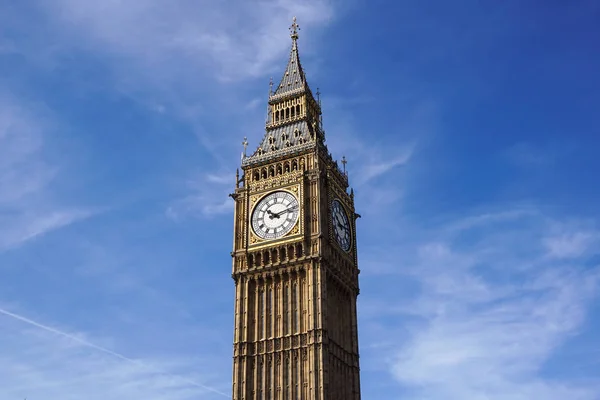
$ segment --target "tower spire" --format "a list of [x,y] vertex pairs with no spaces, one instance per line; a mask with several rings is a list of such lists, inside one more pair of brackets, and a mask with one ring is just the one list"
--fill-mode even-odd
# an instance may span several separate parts
[[266,160],[291,151],[316,147],[324,138],[321,128],[320,114],[321,115],[320,103],[314,98],[306,79],[300,60],[297,43],[300,27],[295,16],[289,30],[292,43],[286,68],[278,85],[274,87],[272,79],[269,84],[269,99],[267,109],[266,132],[257,150],[251,155],[242,158],[242,165],[248,165]]
[[273,94],[273,96],[283,95],[284,96],[289,93],[307,89],[306,77],[300,62],[297,43],[300,27],[297,23],[296,17],[293,17],[292,25],[289,28],[292,41],[292,45],[288,62],[286,69],[280,83]]

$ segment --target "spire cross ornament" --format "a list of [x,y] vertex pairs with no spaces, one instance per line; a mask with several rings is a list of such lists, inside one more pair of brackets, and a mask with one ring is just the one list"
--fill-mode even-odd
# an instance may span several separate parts
[[298,39],[298,31],[300,30],[300,26],[296,23],[296,18],[294,15],[293,20],[293,22],[289,29],[290,29],[291,35],[290,35],[294,42]]
[[344,155],[342,158],[341,164],[342,162],[343,166],[343,171],[345,175],[346,173],[346,167],[347,161]]

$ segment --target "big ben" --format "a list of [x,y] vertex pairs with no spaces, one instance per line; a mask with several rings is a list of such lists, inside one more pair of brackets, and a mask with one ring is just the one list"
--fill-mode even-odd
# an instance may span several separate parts
[[332,157],[325,143],[325,133],[322,127],[320,100],[313,95],[300,62],[298,50],[298,27],[295,18],[290,29],[292,41],[289,60],[279,85],[269,92],[266,131],[256,151],[241,158],[242,177],[238,176],[235,191],[232,195],[235,203],[234,220],[233,267],[232,276],[235,283],[235,305],[233,365],[233,400],[240,400],[305,400],[360,400],[360,385],[357,316],[358,276],[356,229],[357,214],[354,208],[354,195],[349,186],[344,159],[342,168]]

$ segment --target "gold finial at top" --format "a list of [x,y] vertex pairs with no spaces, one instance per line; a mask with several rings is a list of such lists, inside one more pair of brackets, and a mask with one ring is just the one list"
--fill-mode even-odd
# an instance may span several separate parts
[[290,35],[295,44],[295,42],[298,38],[299,37],[298,32],[300,30],[300,26],[298,25],[296,21],[296,17],[294,15],[293,20],[293,22],[289,29],[291,34]]

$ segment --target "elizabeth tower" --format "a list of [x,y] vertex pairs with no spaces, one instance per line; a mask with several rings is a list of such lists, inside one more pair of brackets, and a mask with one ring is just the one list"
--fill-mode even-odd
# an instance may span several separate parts
[[358,215],[354,209],[354,196],[349,187],[344,158],[342,168],[334,161],[325,144],[325,134],[322,128],[320,100],[310,91],[298,54],[298,26],[295,19],[291,27],[292,46],[288,63],[278,88],[269,91],[266,133],[254,154],[246,155],[246,140],[241,165],[243,173],[237,180],[235,192],[232,196],[235,201],[233,259],[233,278],[235,282],[235,316],[233,370],[233,400],[360,400],[360,391],[357,317],[358,275],[355,228]]

